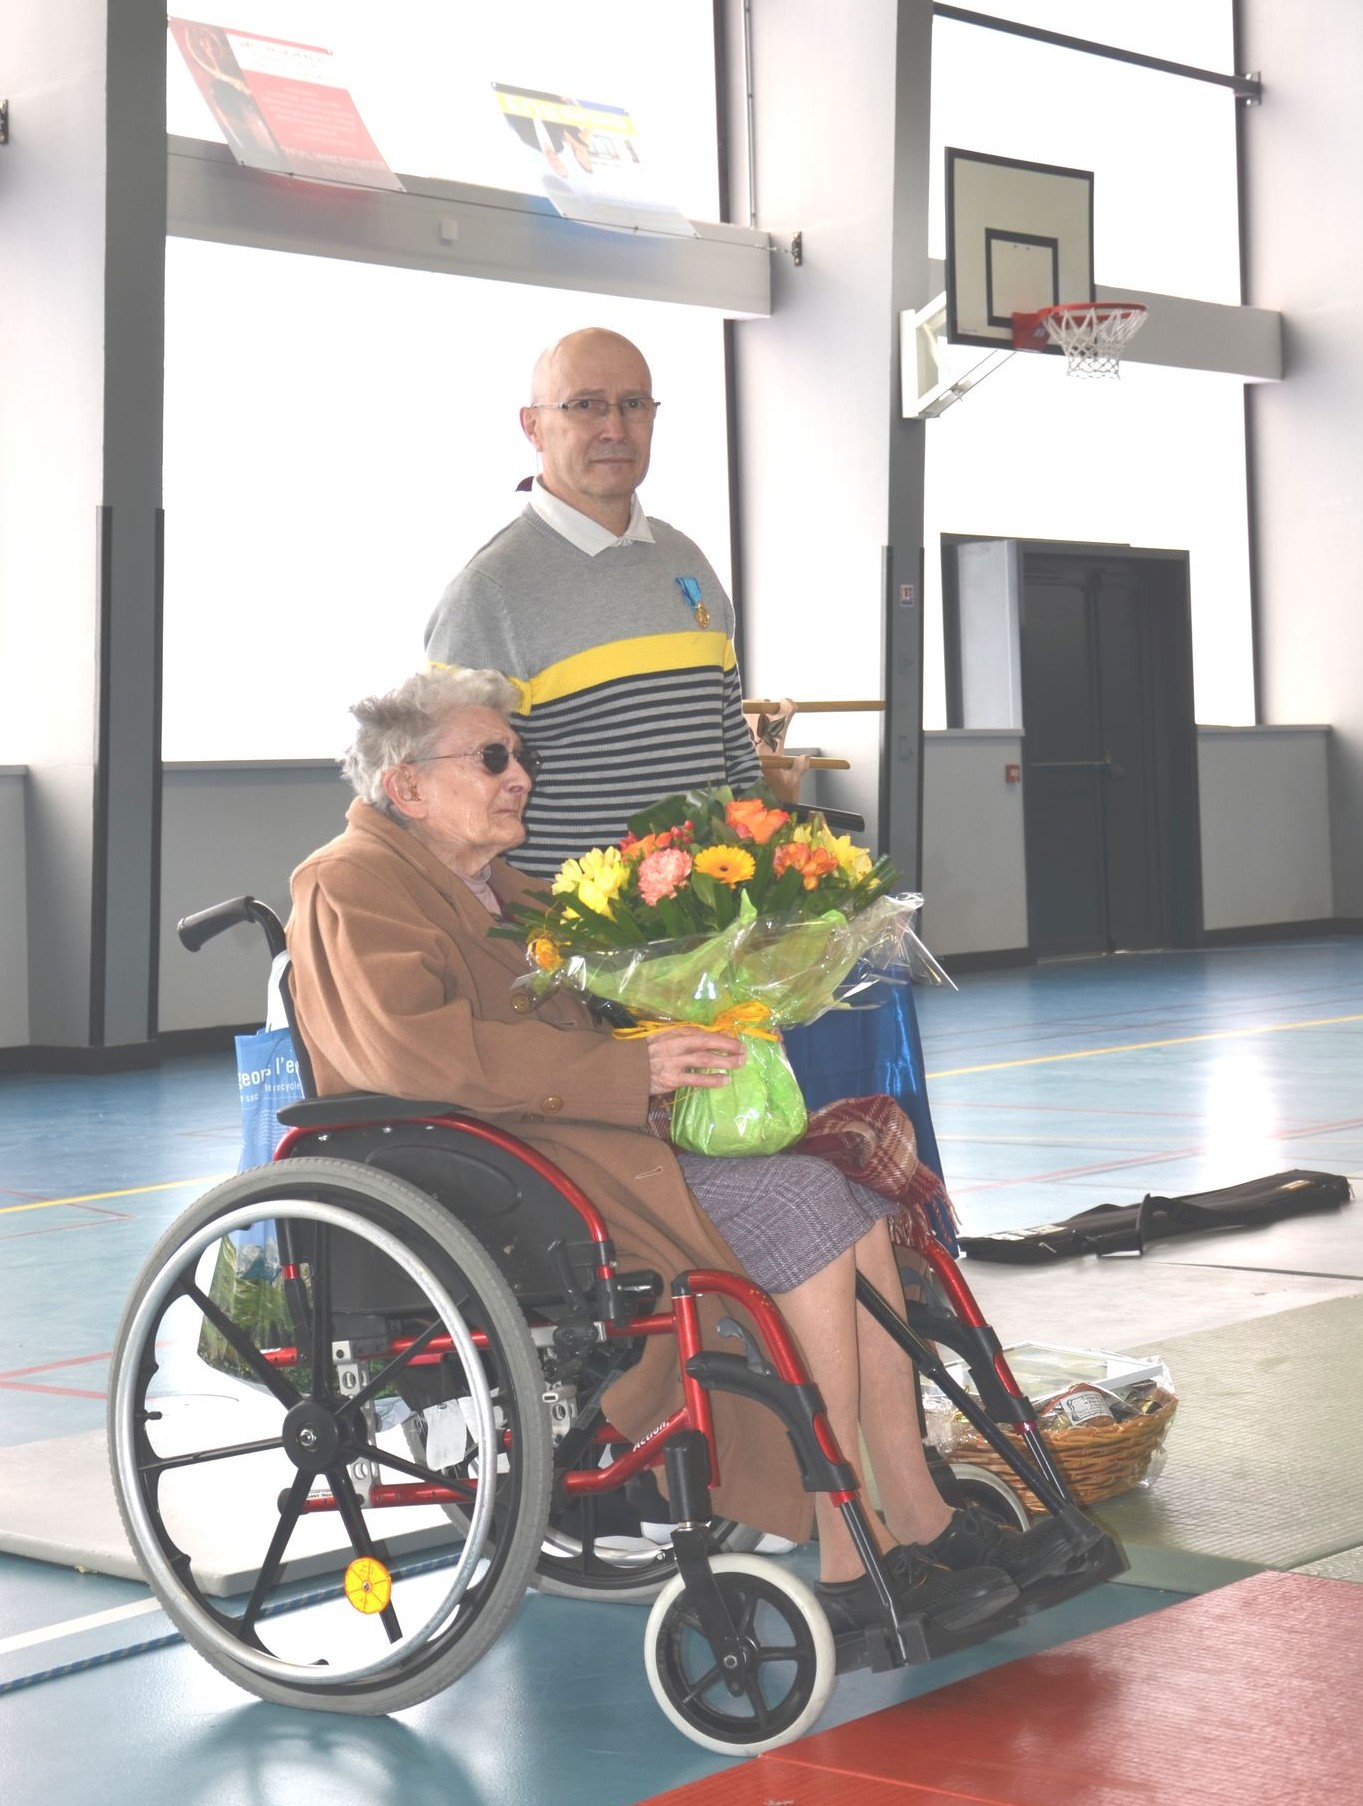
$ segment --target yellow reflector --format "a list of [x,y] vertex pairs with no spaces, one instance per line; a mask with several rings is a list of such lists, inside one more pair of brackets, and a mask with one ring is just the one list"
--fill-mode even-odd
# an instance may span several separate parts
[[345,1572],[344,1587],[346,1598],[353,1607],[361,1613],[370,1614],[382,1612],[390,1603],[392,1588],[391,1575],[384,1565],[375,1558],[360,1557],[351,1562]]

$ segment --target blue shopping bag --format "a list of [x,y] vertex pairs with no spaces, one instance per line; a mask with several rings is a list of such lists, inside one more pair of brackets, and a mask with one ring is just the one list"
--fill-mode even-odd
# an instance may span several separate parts
[[[941,1179],[942,1165],[928,1100],[922,1045],[913,998],[913,989],[906,970],[897,970],[859,996],[877,999],[873,1004],[830,1011],[809,1024],[784,1030],[784,1046],[811,1112],[840,1099],[886,1094],[897,1102],[913,1124],[919,1160]],[[938,1199],[928,1205],[929,1217],[938,1240],[953,1254],[958,1250],[944,1183]]]
[[[239,1171],[270,1163],[283,1132],[277,1110],[304,1096],[298,1059],[284,1013],[281,988],[288,956],[282,953],[272,965],[266,1026],[257,1033],[235,1037],[243,1139]],[[214,1305],[259,1346],[289,1341],[293,1325],[284,1280],[276,1220],[267,1217],[222,1236],[207,1292]],[[199,1355],[210,1367],[249,1380],[256,1377],[212,1320],[206,1318],[200,1329]]]
[[238,1171],[271,1162],[282,1133],[277,1111],[304,1096],[300,1068],[283,1007],[281,987],[289,956],[283,953],[273,963],[269,984],[269,1003],[265,1028],[252,1035],[235,1037],[242,1126],[242,1153]]

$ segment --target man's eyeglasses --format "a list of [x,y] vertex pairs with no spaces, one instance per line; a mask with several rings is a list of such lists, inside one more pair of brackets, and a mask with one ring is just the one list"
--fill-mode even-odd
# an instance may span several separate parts
[[623,421],[643,422],[652,420],[661,404],[651,396],[631,396],[615,403],[601,398],[583,397],[556,403],[530,404],[531,408],[562,412],[571,419],[601,425],[613,410],[618,410]]
[[513,757],[532,781],[537,778],[543,766],[543,757],[537,750],[521,745],[511,747],[499,742],[492,742],[474,750],[436,755],[418,762],[432,763],[448,759],[476,758],[481,760],[484,771],[490,775],[499,776],[505,773]]

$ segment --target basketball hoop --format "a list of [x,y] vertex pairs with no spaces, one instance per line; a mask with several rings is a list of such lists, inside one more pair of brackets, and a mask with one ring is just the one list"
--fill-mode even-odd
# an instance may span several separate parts
[[1016,313],[1012,315],[1014,349],[1037,350],[1046,340],[1066,352],[1067,374],[1088,377],[1118,377],[1125,348],[1146,321],[1147,307],[1137,302],[1091,301],[1050,306],[1035,313]]

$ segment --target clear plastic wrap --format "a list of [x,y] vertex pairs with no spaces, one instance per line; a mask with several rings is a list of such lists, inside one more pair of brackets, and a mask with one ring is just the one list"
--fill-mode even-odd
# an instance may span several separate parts
[[614,951],[567,951],[553,970],[535,972],[516,982],[538,994],[562,985],[627,1007],[640,1022],[624,1034],[647,1033],[674,1022],[693,1023],[743,1037],[749,1057],[724,1088],[683,1088],[672,1109],[672,1140],[680,1147],[705,1154],[769,1154],[794,1144],[805,1131],[806,1111],[799,1085],[780,1045],[778,1030],[846,1006],[836,994],[855,966],[869,984],[878,968],[904,968],[931,981],[951,983],[911,927],[923,899],[912,894],[881,897],[850,919],[837,910],[796,919],[760,915],[746,896],[740,898],[737,917],[726,929],[710,936],[663,940]]

